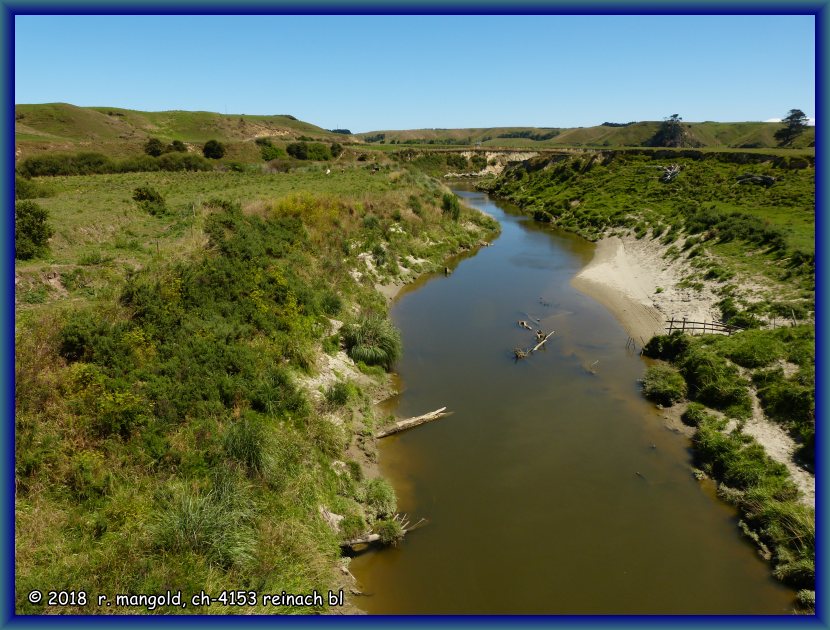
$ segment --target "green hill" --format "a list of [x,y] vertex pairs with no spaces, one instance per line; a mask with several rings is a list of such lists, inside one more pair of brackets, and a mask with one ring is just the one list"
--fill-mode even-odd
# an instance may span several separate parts
[[[356,136],[368,142],[390,144],[460,144],[469,145],[480,144],[486,147],[521,147],[548,148],[566,146],[601,146],[605,147],[646,146],[648,141],[657,131],[661,123],[657,121],[645,121],[618,125],[606,124],[590,127],[566,128],[510,127],[450,129],[385,130],[363,133]],[[774,137],[775,132],[783,125],[776,123],[750,122],[708,122],[684,123],[691,141],[704,148],[777,148],[778,144]],[[809,128],[794,144],[795,148],[807,148],[813,146],[815,141],[815,128]]]
[[180,140],[189,143],[202,143],[212,138],[227,143],[249,142],[260,137],[271,137],[283,140],[295,140],[303,136],[330,141],[347,137],[299,120],[289,115],[226,115],[209,112],[172,111],[148,112],[108,107],[80,107],[64,103],[15,105],[15,138],[20,154],[27,155],[43,151],[68,151],[93,149],[112,155],[126,155],[140,151],[140,147],[149,137],[156,137],[164,141]]

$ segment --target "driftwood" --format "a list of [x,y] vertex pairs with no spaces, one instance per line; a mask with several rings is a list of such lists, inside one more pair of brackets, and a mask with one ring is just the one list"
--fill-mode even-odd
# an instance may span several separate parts
[[667,167],[664,167],[664,171],[661,177],[661,181],[665,183],[671,181],[679,174],[680,170],[680,166],[676,164],[672,164]]
[[[356,546],[376,543],[381,541],[381,534],[368,532],[357,537],[340,542],[340,547],[348,547],[352,548]],[[413,525],[411,525],[407,515],[396,514],[392,519],[401,525],[401,537],[405,536],[406,534],[427,524],[427,520],[423,518]]]
[[380,430],[375,435],[376,438],[382,438],[420,425],[442,417],[448,415],[452,412],[446,412],[446,406],[423,415],[402,420],[397,422],[390,426]]
[[539,341],[533,348],[526,350],[519,348],[514,348],[514,354],[517,359],[523,359],[525,358],[542,347],[555,332],[556,331],[552,331],[546,335],[542,339],[541,337]]

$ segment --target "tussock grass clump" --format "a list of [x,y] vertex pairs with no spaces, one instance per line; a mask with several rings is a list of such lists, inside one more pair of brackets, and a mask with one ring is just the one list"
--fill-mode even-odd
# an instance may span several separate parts
[[747,389],[748,383],[740,377],[736,368],[712,350],[699,344],[688,349],[679,359],[680,370],[688,383],[690,392],[701,402],[717,409],[723,410],[737,417],[747,417],[751,411],[751,405]]
[[725,355],[737,364],[747,368],[756,368],[768,366],[777,360],[786,356],[786,348],[780,340],[766,331],[758,331],[750,330],[737,333],[731,336],[725,344]]
[[643,394],[649,399],[662,405],[670,406],[686,396],[686,383],[681,374],[674,368],[668,365],[654,365],[647,369],[643,382]]
[[138,204],[141,209],[153,216],[162,216],[169,213],[166,203],[162,195],[154,188],[147,186],[143,186],[135,189],[133,193],[133,198]]
[[375,365],[383,366],[386,370],[390,370],[395,361],[401,356],[402,344],[399,332],[386,317],[375,314],[370,314],[353,323],[344,325],[341,334],[347,353],[356,362],[362,362],[370,366]]
[[167,506],[160,512],[155,528],[155,542],[158,547],[172,551],[192,551],[203,555],[210,563],[226,569],[232,566],[244,567],[251,562],[257,540],[252,525],[255,513],[248,502],[232,491],[217,489],[200,493],[181,488],[177,490]]
[[397,498],[394,489],[388,481],[382,478],[377,478],[366,481],[365,485],[365,501],[372,510],[375,517],[380,518],[393,515],[397,508]]

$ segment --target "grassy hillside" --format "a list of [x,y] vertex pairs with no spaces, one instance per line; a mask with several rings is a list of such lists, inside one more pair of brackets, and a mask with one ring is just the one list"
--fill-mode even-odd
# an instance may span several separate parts
[[[16,263],[16,610],[23,615],[56,611],[26,598],[31,589],[80,590],[92,594],[183,592],[186,599],[203,589],[215,596],[223,590],[304,593],[344,587],[340,541],[371,530],[390,542],[396,535],[394,490],[372,470],[375,426],[388,419],[375,416],[372,402],[384,388],[384,371],[400,348],[385,318],[386,304],[374,284],[402,280],[439,267],[447,256],[473,247],[496,227],[491,219],[464,208],[456,220],[441,210],[445,188],[416,171],[358,164],[329,169],[314,165],[287,173],[165,172],[35,178],[26,189],[30,200],[47,210],[54,233],[45,256]],[[64,614],[141,613],[259,614],[324,612],[327,606],[223,606],[150,609],[143,605],[105,608],[92,603],[60,608]],[[344,518],[327,525],[323,510]]]
[[[551,128],[517,127],[450,129],[389,130],[356,134],[368,142],[391,144],[450,144],[474,145],[479,143],[487,147],[551,148],[569,146],[621,147],[632,146],[645,146],[658,129],[661,122],[638,122],[619,126],[602,125],[580,128]],[[778,146],[773,134],[783,125],[772,123],[750,122],[722,123],[703,122],[699,123],[684,123],[692,140],[703,148],[774,148]],[[794,143],[794,148],[807,149],[815,140],[814,128],[810,128]]]
[[140,153],[144,142],[152,136],[166,142],[176,140],[199,145],[212,138],[230,144],[251,143],[258,137],[270,137],[285,141],[298,139],[302,136],[328,141],[342,141],[349,136],[336,134],[288,115],[261,116],[257,115],[226,115],[208,112],[168,111],[164,112],[146,112],[108,107],[80,107],[63,103],[15,106],[15,138],[20,156],[49,151],[63,151],[94,150],[108,155],[121,156]]

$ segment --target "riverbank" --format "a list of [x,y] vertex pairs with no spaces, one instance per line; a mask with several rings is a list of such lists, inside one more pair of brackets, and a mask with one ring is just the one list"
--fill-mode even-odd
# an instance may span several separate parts
[[648,236],[638,239],[631,235],[606,237],[598,241],[593,259],[572,281],[572,286],[601,303],[613,314],[636,342],[644,346],[652,336],[664,333],[667,320],[687,318],[692,321],[711,321],[719,319],[718,298],[711,286],[705,285],[699,291],[681,285],[689,269],[688,261],[680,258],[672,260],[666,257],[669,247]]

